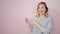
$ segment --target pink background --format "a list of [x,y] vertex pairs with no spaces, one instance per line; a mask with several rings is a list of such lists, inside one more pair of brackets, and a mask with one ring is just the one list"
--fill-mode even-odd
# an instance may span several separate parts
[[54,26],[52,32],[52,34],[60,34],[60,14],[59,16],[60,12],[60,0],[0,0],[0,34],[30,34],[30,32],[28,28],[27,27],[26,23],[24,21],[25,16],[26,17],[31,18],[35,16],[37,4],[41,1],[42,1],[46,2],[49,9],[49,12],[48,13],[53,17],[54,21]]

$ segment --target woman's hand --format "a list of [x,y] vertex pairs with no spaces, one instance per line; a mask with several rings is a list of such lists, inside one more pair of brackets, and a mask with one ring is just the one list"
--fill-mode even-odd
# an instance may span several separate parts
[[27,17],[25,17],[25,21],[29,28],[31,26],[30,21]]
[[32,20],[32,24],[33,24],[40,29],[42,28],[42,26],[34,20]]
[[25,21],[28,26],[30,27],[32,23],[34,25],[40,29],[43,27],[33,19],[32,19],[31,23],[32,22],[31,24],[30,21],[27,17],[25,17]]
[[25,22],[29,22],[29,20],[26,16],[25,18]]

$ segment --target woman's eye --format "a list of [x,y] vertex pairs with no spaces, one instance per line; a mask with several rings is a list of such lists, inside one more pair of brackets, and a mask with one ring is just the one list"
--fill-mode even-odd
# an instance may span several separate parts
[[40,7],[37,8],[40,9]]

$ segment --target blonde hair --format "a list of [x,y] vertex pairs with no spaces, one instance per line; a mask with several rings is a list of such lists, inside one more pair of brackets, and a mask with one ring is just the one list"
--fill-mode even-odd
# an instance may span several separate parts
[[44,15],[47,16],[48,15],[47,11],[48,13],[48,8],[45,2],[40,2],[39,4],[38,2],[37,8],[37,12],[36,16],[39,16],[40,18],[40,15],[38,11],[40,3],[41,4],[43,4],[45,6],[46,10]]

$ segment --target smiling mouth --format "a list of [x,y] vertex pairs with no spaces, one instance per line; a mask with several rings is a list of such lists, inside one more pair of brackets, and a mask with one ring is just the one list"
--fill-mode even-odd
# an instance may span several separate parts
[[40,11],[40,13],[43,13],[43,11]]

